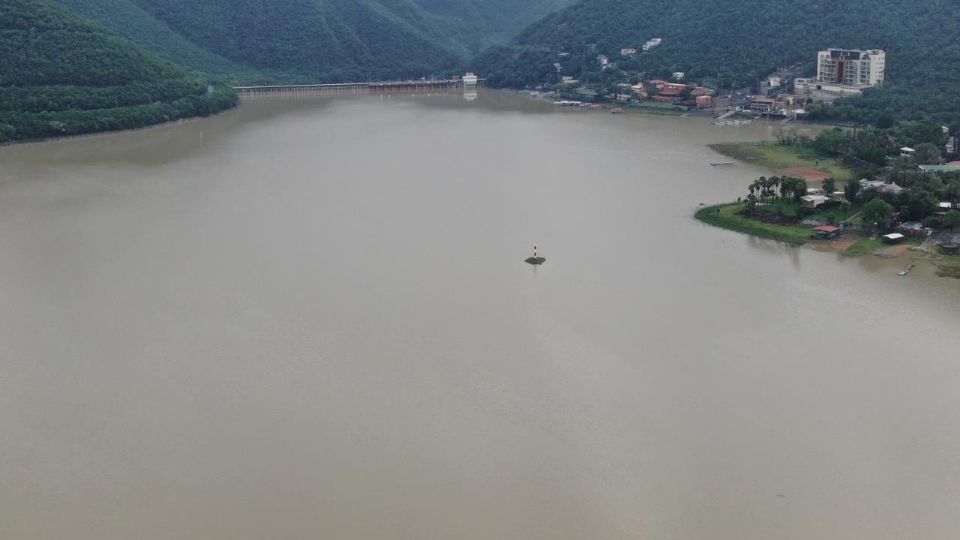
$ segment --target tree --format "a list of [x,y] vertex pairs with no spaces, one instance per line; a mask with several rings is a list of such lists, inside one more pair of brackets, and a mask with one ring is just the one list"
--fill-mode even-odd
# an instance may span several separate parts
[[942,219],[941,222],[944,227],[952,229],[955,231],[960,227],[960,211],[952,210],[945,214]]
[[903,218],[912,221],[921,221],[932,213],[937,204],[937,199],[929,192],[924,189],[916,188],[901,192],[897,197],[897,203]]
[[814,148],[818,151],[824,154],[831,155],[841,154],[847,148],[848,144],[847,136],[839,127],[834,129],[823,131],[817,136],[813,143]]
[[822,184],[822,188],[825,194],[832,194],[836,189],[836,183],[833,178],[829,178],[824,180]]
[[846,199],[841,199],[839,203],[841,208],[844,213],[844,221],[846,221],[848,217],[849,211],[852,205],[850,201]]
[[865,205],[861,214],[864,225],[870,228],[877,228],[883,231],[890,225],[893,213],[893,207],[888,203],[876,197]]
[[847,181],[844,187],[844,192],[846,200],[852,203],[856,202],[858,198],[861,188],[860,184],[856,179],[851,179]]
[[926,142],[918,145],[915,148],[914,158],[918,164],[933,164],[938,162],[941,156],[940,149],[931,143]]
[[893,127],[895,123],[895,118],[891,114],[887,113],[882,113],[878,118],[875,126],[879,129],[885,130]]

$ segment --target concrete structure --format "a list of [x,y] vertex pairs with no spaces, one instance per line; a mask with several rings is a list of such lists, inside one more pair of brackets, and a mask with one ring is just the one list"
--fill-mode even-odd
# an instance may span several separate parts
[[877,86],[883,83],[885,76],[885,52],[879,49],[861,50],[852,50],[831,48],[818,52],[817,77],[814,79],[796,79],[794,84],[796,93],[819,91],[843,94],[860,94],[864,89]]
[[637,49],[633,48],[622,48],[620,52],[622,56],[627,57],[631,57],[637,54]]
[[243,98],[280,95],[301,96],[328,94],[357,93],[380,93],[434,91],[440,90],[461,89],[467,87],[475,88],[483,85],[484,79],[477,78],[467,85],[463,79],[429,80],[424,79],[418,80],[361,83],[347,83],[304,85],[239,86],[233,88]]

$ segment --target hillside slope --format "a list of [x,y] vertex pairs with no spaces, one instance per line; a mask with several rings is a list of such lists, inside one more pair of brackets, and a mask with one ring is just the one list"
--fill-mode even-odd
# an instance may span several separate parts
[[573,0],[286,0],[282,2],[255,0],[57,0],[61,3],[169,60],[210,73],[226,75],[233,80],[260,80],[337,81],[420,77],[451,70],[489,44],[502,43],[545,14],[570,4]]
[[243,69],[236,63],[192,43],[156,17],[135,0],[56,0],[80,15],[97,22],[113,33],[135,42],[161,57],[182,66],[215,74],[234,73]]
[[210,89],[205,81],[119,37],[113,35],[47,0],[1,0],[0,5],[0,142],[139,127],[184,117],[208,114],[233,106],[236,96],[229,89]]
[[[691,0],[586,0],[553,14],[526,29],[510,45],[489,50],[475,63],[496,85],[519,86],[535,84],[556,76],[552,63],[560,61],[565,74],[580,76],[598,68],[593,60],[598,52],[616,58],[621,47],[638,46],[651,37],[663,37],[663,44],[631,62],[630,67],[654,77],[685,70],[690,78],[715,77],[728,88],[752,83],[777,67],[801,62],[813,71],[817,50],[829,47],[860,48],[884,48],[887,52],[887,87],[847,102],[845,115],[892,113],[909,117],[951,117],[960,112],[958,89],[960,71],[953,69],[960,61],[960,13],[954,0],[927,0],[923,2],[902,2],[895,0],[847,0],[835,5],[790,2],[786,0],[748,0],[707,3]],[[559,61],[558,52],[572,53]]]

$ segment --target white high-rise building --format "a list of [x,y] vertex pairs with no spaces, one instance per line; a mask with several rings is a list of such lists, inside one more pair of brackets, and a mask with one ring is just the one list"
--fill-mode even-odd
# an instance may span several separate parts
[[881,50],[849,50],[832,48],[818,52],[818,68],[817,79],[823,82],[853,86],[875,86],[883,83],[885,68],[885,52]]
[[832,48],[818,52],[817,75],[816,79],[797,79],[795,83],[797,93],[809,90],[814,90],[847,94],[857,94],[868,88],[882,84],[885,76],[885,52],[879,49],[863,50],[852,50]]

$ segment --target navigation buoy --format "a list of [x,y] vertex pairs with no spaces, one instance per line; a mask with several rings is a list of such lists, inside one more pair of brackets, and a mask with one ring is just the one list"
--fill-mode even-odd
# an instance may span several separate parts
[[526,259],[525,262],[532,265],[541,265],[545,262],[545,258],[538,255],[537,245],[534,243],[533,252],[533,256]]

